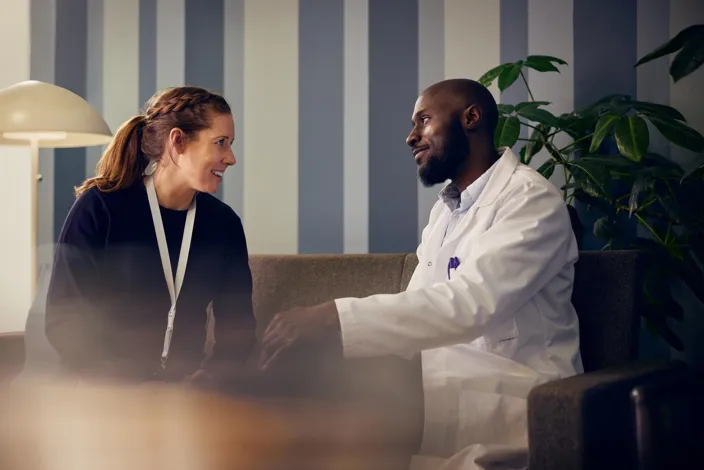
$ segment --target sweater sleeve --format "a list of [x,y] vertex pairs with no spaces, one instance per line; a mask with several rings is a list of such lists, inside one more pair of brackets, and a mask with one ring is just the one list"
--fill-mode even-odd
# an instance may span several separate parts
[[99,257],[107,238],[110,221],[109,215],[99,194],[94,190],[89,190],[77,199],[71,209],[64,223],[56,245],[52,273],[46,302],[46,331],[47,339],[57,352],[65,366],[74,373],[82,373],[89,369],[100,367],[107,357],[107,331],[109,327],[101,314],[100,301],[100,283],[102,278],[99,268]]
[[213,301],[215,343],[212,356],[204,365],[205,369],[227,371],[234,365],[242,364],[249,357],[256,342],[255,323],[252,300],[252,277],[249,265],[248,250],[244,231],[240,218],[233,213],[234,217],[232,237],[227,243],[227,252],[224,281],[219,294]]

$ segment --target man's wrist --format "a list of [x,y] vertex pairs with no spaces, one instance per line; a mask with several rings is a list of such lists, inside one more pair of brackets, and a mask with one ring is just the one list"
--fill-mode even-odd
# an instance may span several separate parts
[[336,304],[333,300],[324,304],[323,308],[325,312],[325,329],[333,332],[340,333],[341,329],[339,314],[337,310]]

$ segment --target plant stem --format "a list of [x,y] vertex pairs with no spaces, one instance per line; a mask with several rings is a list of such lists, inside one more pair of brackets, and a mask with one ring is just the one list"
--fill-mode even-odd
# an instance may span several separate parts
[[531,100],[531,101],[535,101],[534,97],[531,90],[529,86],[526,78],[524,74],[522,69],[521,68],[520,74],[523,81],[525,85]]
[[635,214],[636,217],[641,224],[646,227],[653,236],[657,241],[664,245],[666,245],[662,240],[658,234],[647,222],[643,217],[638,214]]
[[530,128],[540,131],[542,130],[538,128],[539,127],[530,124],[524,121],[519,121],[521,125],[523,125]]
[[559,150],[559,152],[563,152],[568,149],[572,147],[576,144],[584,140],[592,137],[593,135],[594,134],[589,134],[573,141],[572,143],[563,148]]

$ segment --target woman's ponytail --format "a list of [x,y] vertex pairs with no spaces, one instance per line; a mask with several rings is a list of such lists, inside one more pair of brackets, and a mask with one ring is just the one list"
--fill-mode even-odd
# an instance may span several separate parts
[[141,148],[141,135],[145,119],[144,115],[138,115],[125,122],[118,130],[98,162],[96,169],[96,176],[89,178],[81,185],[75,188],[75,195],[79,196],[88,189],[96,187],[102,192],[109,192],[128,187],[141,177],[149,163]]

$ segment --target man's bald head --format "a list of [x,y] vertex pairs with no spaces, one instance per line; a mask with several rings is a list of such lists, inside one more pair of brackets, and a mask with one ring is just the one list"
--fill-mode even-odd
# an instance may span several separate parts
[[413,148],[413,153],[419,168],[419,178],[427,186],[441,183],[448,179],[455,181],[471,180],[475,173],[483,171],[487,165],[495,161],[494,134],[498,121],[498,111],[496,102],[487,88],[475,81],[467,79],[449,79],[434,84],[422,92],[416,102],[412,117],[413,129],[407,139],[407,144]]
[[421,94],[421,98],[446,106],[456,112],[461,112],[473,106],[477,107],[482,111],[476,127],[489,132],[492,138],[498,122],[498,109],[496,101],[490,91],[480,83],[474,80],[457,78],[438,82],[425,89]]

